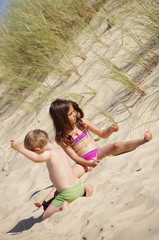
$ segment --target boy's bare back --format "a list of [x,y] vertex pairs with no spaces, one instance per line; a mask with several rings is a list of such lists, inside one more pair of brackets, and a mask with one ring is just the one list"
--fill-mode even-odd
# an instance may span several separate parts
[[63,150],[59,148],[54,146],[50,143],[48,145],[48,150],[45,151],[50,151],[50,158],[46,163],[47,167],[49,172],[50,178],[54,185],[57,189],[59,191],[72,187],[78,180],[78,178],[74,176],[71,165],[70,165],[68,156],[67,155]]

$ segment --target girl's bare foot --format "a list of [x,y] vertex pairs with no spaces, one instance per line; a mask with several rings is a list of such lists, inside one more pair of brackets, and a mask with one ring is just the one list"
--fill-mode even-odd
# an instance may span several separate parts
[[89,184],[85,184],[84,188],[85,186],[86,197],[90,197],[92,195],[93,191],[93,186]]
[[41,207],[42,206],[42,202],[36,202],[33,204],[37,207]]
[[144,134],[144,141],[147,142],[151,140],[152,139],[152,135],[150,131],[146,131]]

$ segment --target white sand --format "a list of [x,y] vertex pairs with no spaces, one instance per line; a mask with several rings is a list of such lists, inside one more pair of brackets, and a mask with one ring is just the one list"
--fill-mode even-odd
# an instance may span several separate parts
[[[116,43],[123,42],[128,46],[130,41],[120,33],[121,31],[118,26],[113,28],[102,37],[110,45],[108,49],[100,43],[91,41],[88,37],[83,34],[80,40],[82,51],[87,55],[87,59],[79,62],[75,58],[74,62],[79,64],[78,71],[84,76],[80,77],[73,73],[71,77],[60,86],[52,91],[52,95],[48,101],[42,104],[40,110],[37,112],[26,111],[26,106],[22,106],[13,112],[10,110],[1,117],[1,140],[0,155],[1,159],[0,164],[1,169],[0,176],[0,220],[1,224],[0,231],[0,240],[13,240],[17,239],[24,240],[40,240],[44,239],[51,240],[61,239],[66,240],[144,240],[159,240],[159,234],[159,158],[158,142],[159,136],[159,118],[158,120],[159,107],[157,94],[151,95],[158,90],[159,68],[158,66],[146,77],[140,87],[147,93],[142,97],[137,93],[133,93],[128,97],[129,91],[125,90],[125,87],[108,79],[109,73],[99,61],[94,54],[95,51],[106,54],[106,56],[114,57],[116,63],[124,65],[124,59],[122,46]],[[86,117],[101,127],[107,127],[111,124],[110,120],[100,113],[99,108],[108,112],[114,120],[118,122],[120,128],[119,132],[115,133],[107,139],[98,141],[100,146],[119,141],[124,141],[130,139],[142,138],[145,130],[149,129],[153,133],[153,137],[152,141],[141,146],[133,152],[114,157],[108,157],[101,162],[96,168],[82,177],[83,181],[92,184],[94,188],[93,196],[89,198],[80,198],[71,203],[69,209],[55,214],[50,219],[38,224],[38,218],[43,212],[42,208],[38,209],[34,206],[34,202],[43,199],[50,190],[52,185],[49,179],[48,173],[45,164],[35,164],[10,148],[9,140],[13,138],[22,143],[26,133],[32,129],[39,128],[46,130],[53,141],[54,137],[52,123],[49,117],[48,111],[51,100],[57,97],[68,97],[70,93],[79,94],[75,96],[74,100],[79,102],[84,110]],[[130,69],[132,78],[138,70],[143,78],[143,76],[140,71],[143,67],[135,67]],[[92,89],[97,91],[96,96],[91,93]],[[54,81],[53,77],[48,77]],[[126,106],[122,103],[125,101]],[[103,20],[101,25],[103,28]],[[79,81],[74,84],[77,79]],[[32,96],[27,99],[34,98]]]

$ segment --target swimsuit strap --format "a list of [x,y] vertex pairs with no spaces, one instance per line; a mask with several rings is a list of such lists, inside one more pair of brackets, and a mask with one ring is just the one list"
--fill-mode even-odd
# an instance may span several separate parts
[[74,138],[74,144],[77,144],[85,138],[86,138],[89,133],[89,131],[87,129],[85,130],[78,135],[78,136]]

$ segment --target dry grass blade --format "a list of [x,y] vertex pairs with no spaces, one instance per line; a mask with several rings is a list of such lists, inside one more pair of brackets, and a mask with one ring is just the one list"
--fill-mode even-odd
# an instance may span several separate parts
[[132,90],[139,92],[142,96],[143,95],[146,93],[141,89],[140,89],[138,85],[133,82],[117,65],[113,63],[105,57],[98,54],[98,56],[101,61],[104,65],[105,66],[111,71],[111,76],[109,77],[113,80],[121,83],[125,86],[126,86]]

